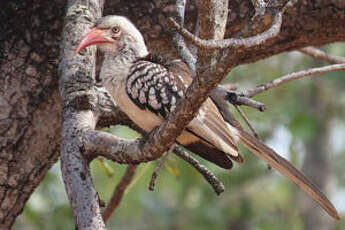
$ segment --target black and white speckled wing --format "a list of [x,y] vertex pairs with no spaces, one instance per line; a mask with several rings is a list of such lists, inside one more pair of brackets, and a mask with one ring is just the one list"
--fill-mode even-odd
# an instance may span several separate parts
[[177,101],[184,96],[184,92],[188,85],[184,85],[179,77],[169,71],[163,66],[159,64],[147,61],[139,61],[134,63],[130,70],[130,73],[127,78],[126,83],[126,91],[130,99],[141,109],[147,109],[159,116],[164,118],[176,108]]
[[[158,117],[162,120],[167,117],[169,113],[174,111],[178,100],[184,97],[185,92],[192,80],[192,76],[176,66],[175,68],[166,67],[160,64],[144,60],[141,60],[134,63],[131,67],[125,83],[125,90],[128,97],[133,104],[144,111],[148,111],[153,114],[146,113],[146,119],[142,114],[132,115],[133,119],[147,131],[151,127],[159,124]],[[189,124],[181,135],[177,138],[177,142],[206,159],[224,168],[231,168],[232,164],[228,157],[242,163],[242,159],[238,154],[236,143],[231,130],[223,119],[210,99],[208,99],[201,107],[197,115]],[[152,117],[156,117],[152,123]]]

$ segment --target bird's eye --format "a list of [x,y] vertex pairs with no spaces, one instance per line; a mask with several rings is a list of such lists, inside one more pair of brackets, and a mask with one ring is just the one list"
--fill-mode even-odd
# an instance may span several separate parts
[[114,26],[112,29],[112,32],[116,34],[120,32],[120,28],[118,26]]

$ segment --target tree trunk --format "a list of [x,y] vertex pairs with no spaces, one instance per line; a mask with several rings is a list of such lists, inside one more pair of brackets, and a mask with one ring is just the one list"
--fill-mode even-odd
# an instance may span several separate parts
[[60,119],[61,109],[57,87],[58,78],[57,69],[62,18],[64,14],[64,1],[3,1],[0,5],[1,28],[0,43],[0,86],[0,186],[0,229],[9,229],[16,217],[22,210],[26,201],[34,190],[44,177],[47,171],[58,158],[61,128]]
[[[46,1],[42,0],[9,0],[0,2],[0,85],[0,224],[0,229],[9,229],[16,217],[21,211],[34,189],[41,181],[47,171],[57,159],[59,150],[61,127],[61,109],[58,91],[58,61],[61,30],[65,12],[65,0]],[[345,2],[334,0],[328,1],[304,1],[299,3],[285,14],[283,20],[283,27],[279,37],[262,47],[244,54],[235,64],[245,63],[261,59],[277,53],[302,47],[308,45],[320,45],[336,41],[345,40],[345,28],[343,24],[345,16]],[[152,2],[159,6],[163,5],[162,1],[125,1],[116,0],[108,1],[105,10],[105,14],[120,14],[128,16],[139,28],[145,35],[149,48],[160,53],[176,55],[168,36],[163,33],[163,27],[159,25],[157,15],[160,11],[156,9]],[[255,13],[250,0],[242,1],[229,1],[230,10],[226,36],[239,37],[243,31],[261,31],[268,27],[271,19],[267,18],[261,23],[249,20]],[[191,32],[195,28],[196,14],[196,7],[189,2],[185,24]],[[170,4],[165,7],[163,11],[172,12],[175,1],[169,0]],[[260,24],[264,27],[256,27]]]

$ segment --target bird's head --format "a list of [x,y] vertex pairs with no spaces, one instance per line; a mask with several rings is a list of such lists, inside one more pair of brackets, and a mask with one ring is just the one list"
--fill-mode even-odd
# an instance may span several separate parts
[[105,54],[111,56],[116,56],[122,53],[124,54],[129,52],[133,53],[138,58],[146,56],[148,52],[142,36],[138,29],[126,18],[122,16],[110,15],[112,16],[106,16],[100,19],[96,22],[95,26],[82,40],[78,46],[75,52],[77,53],[87,47],[91,45],[97,45],[98,49]]

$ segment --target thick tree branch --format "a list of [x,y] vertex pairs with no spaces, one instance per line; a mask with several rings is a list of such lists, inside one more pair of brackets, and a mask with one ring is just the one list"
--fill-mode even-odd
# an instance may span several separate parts
[[340,71],[345,70],[345,64],[333,64],[335,65],[331,65],[323,67],[312,68],[310,69],[297,72],[291,73],[276,79],[272,81],[258,86],[243,93],[244,97],[252,97],[258,94],[268,90],[279,86],[284,83],[285,83],[305,77],[309,77],[333,71]]
[[299,50],[299,51],[316,59],[323,60],[332,64],[338,64],[345,63],[345,58],[343,57],[332,56],[321,50],[313,47],[306,47]]
[[94,229],[106,229],[100,211],[98,195],[92,183],[89,169],[88,162],[83,155],[83,144],[78,137],[85,130],[94,129],[96,124],[97,116],[92,110],[97,102],[97,98],[93,90],[94,84],[95,49],[89,49],[86,56],[74,56],[74,49],[81,36],[86,33],[92,25],[91,23],[101,16],[101,10],[104,2],[96,0],[80,1],[82,0],[70,0],[67,5],[61,50],[61,60],[59,68],[60,72],[60,92],[63,108],[63,122],[61,150],[61,168],[66,190],[76,219],[76,225],[79,230]]
[[90,129],[82,133],[82,138],[84,143],[88,143],[85,146],[85,152],[92,158],[99,156],[107,157],[106,158],[119,163],[130,164],[137,164],[143,162],[147,162],[157,158],[151,154],[144,154],[141,150],[139,144],[141,139],[132,140],[124,139],[102,131],[98,131]]
[[[225,34],[228,17],[228,10],[229,0],[198,0],[197,3],[198,10],[197,25],[197,32],[198,37],[204,40],[221,41],[223,40]],[[205,68],[206,65],[209,68],[214,68],[216,63],[219,58],[219,50],[212,50],[212,51],[204,49],[198,49],[197,65],[197,69]]]

